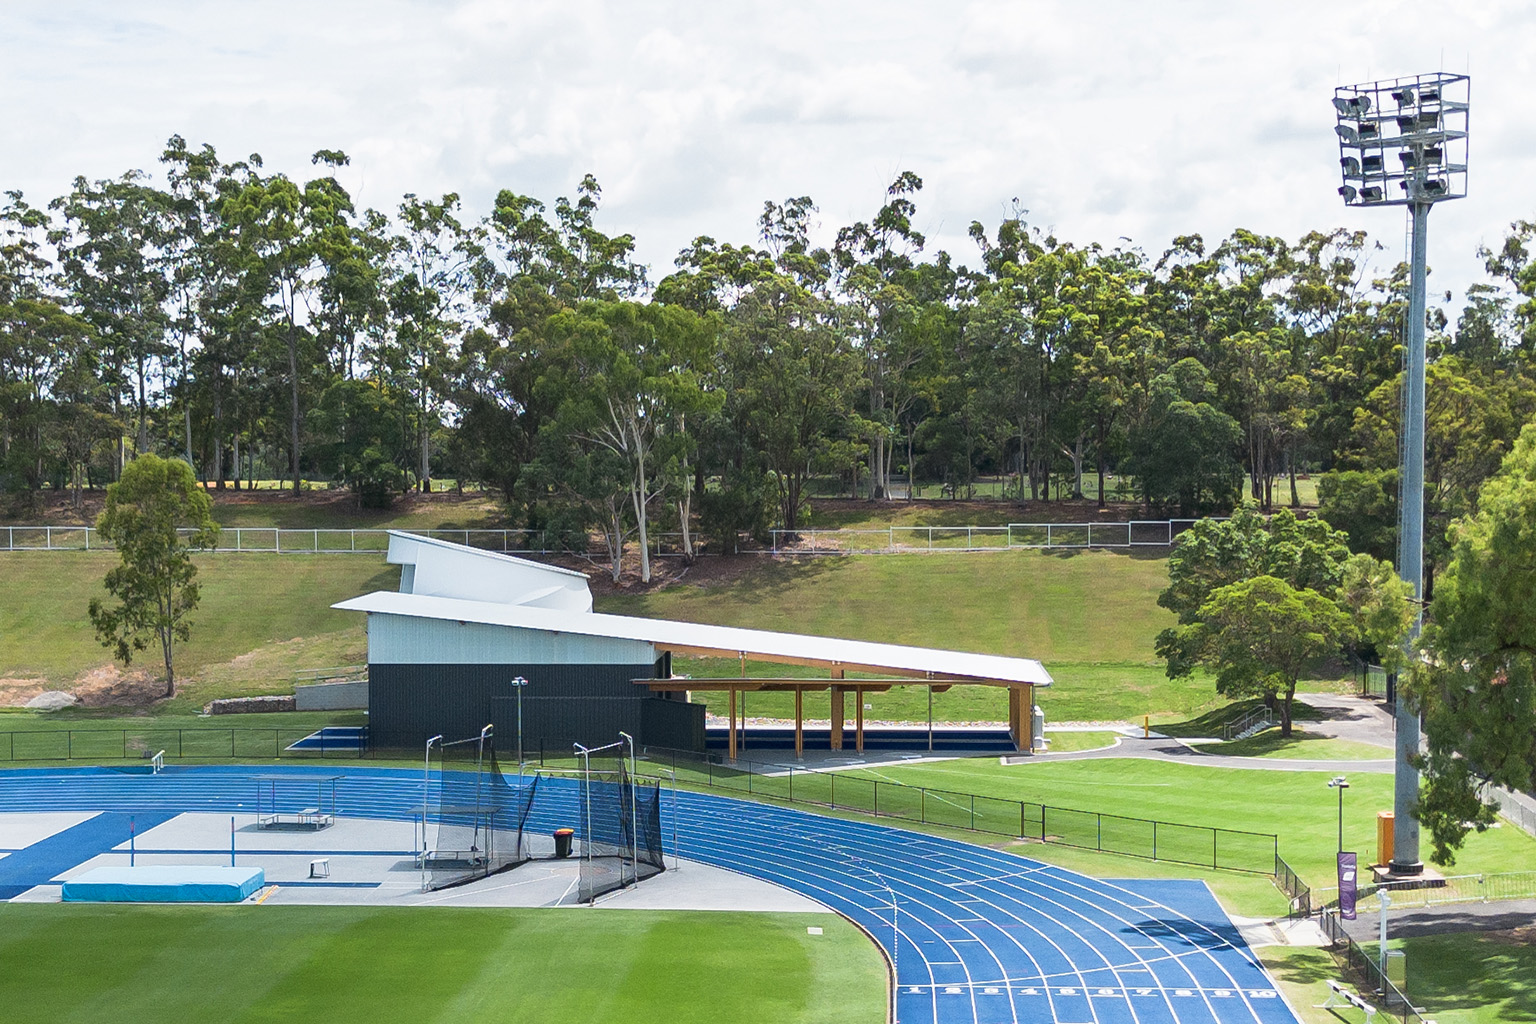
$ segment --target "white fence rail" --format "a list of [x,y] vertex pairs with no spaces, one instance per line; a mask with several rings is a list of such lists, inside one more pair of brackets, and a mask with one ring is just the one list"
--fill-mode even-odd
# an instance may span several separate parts
[[[767,546],[745,539],[737,548],[743,553],[783,555],[937,552],[969,552],[1014,549],[1059,550],[1101,548],[1167,547],[1196,519],[1106,523],[1016,523],[999,526],[895,526],[879,529],[773,529]],[[215,552],[317,554],[379,553],[387,550],[389,531],[382,529],[304,529],[265,527],[226,527],[221,530]],[[76,526],[0,526],[0,551],[70,551],[111,549],[95,528]],[[567,553],[569,548],[552,547],[545,531],[509,529],[444,529],[403,531],[499,552],[543,555]],[[682,534],[662,532],[650,534],[653,554],[662,558],[681,554]],[[711,551],[711,541],[695,536],[696,549]],[[594,541],[585,553],[601,558],[602,545]]]
[[[1358,891],[1358,898],[1363,901],[1383,889],[1391,891],[1391,910],[1420,909],[1443,905],[1536,899],[1536,871],[1523,871],[1453,876],[1446,876],[1443,885],[1414,882],[1362,885]],[[1337,906],[1338,892],[1337,887],[1312,889],[1313,907]]]

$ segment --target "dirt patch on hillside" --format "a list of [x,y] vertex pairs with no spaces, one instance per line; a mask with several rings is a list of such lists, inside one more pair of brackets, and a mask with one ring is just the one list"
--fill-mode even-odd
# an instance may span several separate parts
[[647,584],[639,582],[639,557],[627,555],[623,562],[624,575],[616,585],[607,566],[595,567],[592,563],[573,559],[554,559],[558,564],[587,575],[590,589],[595,597],[614,595],[644,595],[679,585],[706,588],[728,584],[762,569],[766,565],[793,562],[792,558],[763,555],[701,555],[691,565],[676,557],[651,559],[652,581]]
[[147,669],[136,669],[125,673],[116,665],[108,664],[86,672],[69,684],[61,687],[43,678],[0,678],[0,706],[23,707],[30,700],[42,693],[56,690],[69,693],[76,697],[81,707],[140,707],[150,705],[164,697],[164,681]]
[[47,680],[40,678],[14,678],[0,678],[0,706],[9,707],[24,707],[26,703],[43,692],[53,689]]
[[156,674],[144,669],[135,669],[126,673],[113,663],[94,669],[77,678],[67,690],[77,697],[82,707],[136,707],[148,705],[165,697],[165,683]]

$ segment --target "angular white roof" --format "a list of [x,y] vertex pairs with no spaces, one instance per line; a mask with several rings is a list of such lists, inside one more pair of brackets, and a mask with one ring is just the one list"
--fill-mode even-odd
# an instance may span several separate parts
[[745,657],[754,660],[815,664],[912,677],[957,678],[1048,686],[1053,680],[1038,660],[657,619],[410,593],[396,593],[380,591],[337,603],[335,609],[464,622],[645,642],[660,649],[709,656]]
[[590,613],[593,605],[586,575],[572,570],[421,535],[391,530],[387,562],[403,565],[400,593],[469,600],[499,604],[526,605]]

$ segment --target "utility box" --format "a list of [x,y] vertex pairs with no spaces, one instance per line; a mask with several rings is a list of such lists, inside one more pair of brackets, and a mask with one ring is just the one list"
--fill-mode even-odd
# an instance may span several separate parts
[[1390,811],[1379,811],[1377,817],[1377,829],[1378,855],[1375,863],[1379,865],[1387,865],[1391,863],[1393,857],[1395,837],[1395,813]]
[[1030,750],[1035,751],[1042,751],[1046,749],[1045,732],[1045,716],[1043,710],[1038,704],[1033,704],[1032,708],[1031,721],[1031,735]]

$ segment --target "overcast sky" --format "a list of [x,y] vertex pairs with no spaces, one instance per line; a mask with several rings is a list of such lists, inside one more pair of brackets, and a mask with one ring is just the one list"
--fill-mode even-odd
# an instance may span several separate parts
[[945,4],[897,0],[775,4],[402,0],[182,0],[4,0],[0,10],[0,185],[40,203],[66,190],[73,176],[108,177],[133,167],[151,169],[170,134],[214,144],[225,159],[261,152],[269,169],[305,177],[313,150],[339,147],[354,161],[343,177],[361,204],[392,210],[402,193],[460,192],[476,217],[500,187],[552,201],[591,171],[604,186],[603,228],[634,233],[654,281],[669,272],[677,250],[699,234],[749,243],[764,200],[809,195],[818,203],[823,235],[878,208],[884,186],[904,168],[923,177],[918,227],[963,262],[977,262],[965,229],[975,219],[993,228],[1016,197],[1032,222],[1076,243],[1132,241],[1155,256],[1175,234],[1200,232],[1212,243],[1239,226],[1294,239],[1309,228],[1366,227],[1387,247],[1383,267],[1404,252],[1403,210],[1348,211],[1341,206],[1331,93],[1336,85],[1440,69],[1473,74],[1470,198],[1438,206],[1431,220],[1431,295],[1479,279],[1478,244],[1498,244],[1511,220],[1536,217],[1536,132],[1531,131],[1536,20],[1528,3],[1103,0]]

